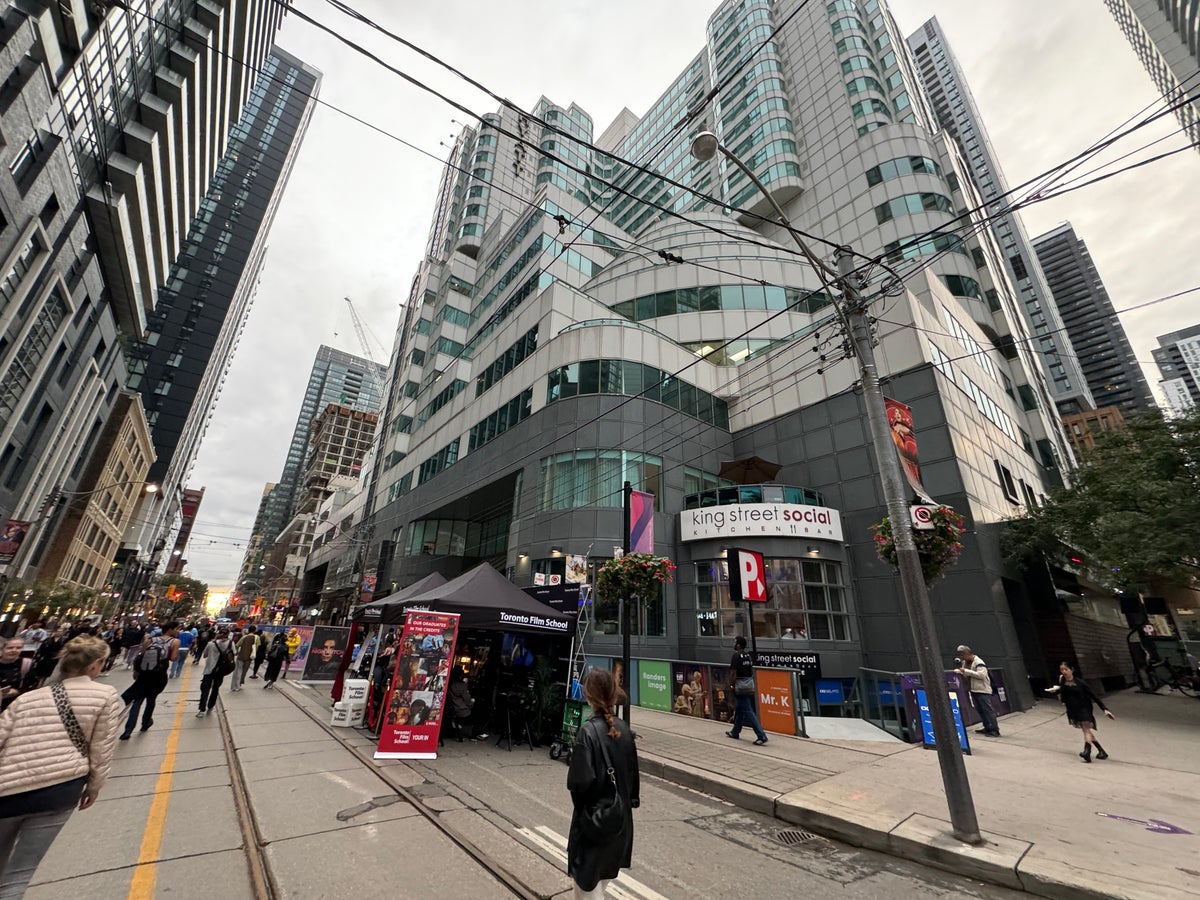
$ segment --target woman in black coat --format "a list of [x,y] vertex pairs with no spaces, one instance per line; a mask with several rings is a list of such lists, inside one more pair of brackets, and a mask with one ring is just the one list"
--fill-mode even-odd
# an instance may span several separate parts
[[1060,677],[1058,686],[1047,689],[1048,693],[1056,693],[1066,708],[1068,723],[1082,730],[1085,741],[1084,750],[1079,754],[1085,763],[1091,763],[1091,747],[1095,747],[1098,760],[1108,759],[1108,755],[1095,737],[1096,725],[1093,704],[1099,707],[1109,719],[1115,719],[1114,715],[1084,681],[1075,678],[1074,671],[1065,661],[1060,666]]
[[[604,669],[593,669],[584,677],[583,693],[593,711],[593,716],[580,729],[571,753],[567,785],[572,797],[573,812],[568,841],[568,875],[573,879],[575,898],[599,898],[604,896],[603,882],[617,877],[620,869],[631,866],[633,841],[633,809],[640,805],[640,786],[637,753],[631,731],[612,713],[621,695],[611,673]],[[596,835],[584,826],[585,812],[612,790],[604,755],[606,749],[616,777],[616,789],[623,802],[625,813],[623,826],[610,834]]]
[[282,631],[275,634],[267,653],[267,663],[264,678],[264,689],[272,688],[277,681],[284,663],[289,657],[286,640],[286,636]]

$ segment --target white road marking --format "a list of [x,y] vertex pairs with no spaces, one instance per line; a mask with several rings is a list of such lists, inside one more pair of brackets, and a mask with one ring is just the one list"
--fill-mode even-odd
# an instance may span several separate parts
[[[547,826],[539,826],[535,829],[520,828],[516,830],[526,841],[544,852],[556,861],[565,870],[567,866],[567,839]],[[618,900],[668,900],[668,898],[622,872],[607,888],[607,893]]]

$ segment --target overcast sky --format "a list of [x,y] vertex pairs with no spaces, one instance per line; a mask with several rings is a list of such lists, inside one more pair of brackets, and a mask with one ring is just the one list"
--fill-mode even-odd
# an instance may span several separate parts
[[[325,72],[320,99],[434,155],[432,159],[325,106],[318,106],[272,230],[261,285],[190,485],[207,489],[188,552],[190,572],[216,590],[228,589],[238,570],[264,484],[279,477],[315,351],[322,342],[361,355],[343,297],[349,296],[378,342],[390,349],[401,305],[424,248],[442,162],[464,116],[293,16],[286,20],[277,43]],[[512,0],[497,4],[447,0],[434,4],[397,3],[393,0],[346,0],[354,7],[527,109],[543,94],[563,106],[575,101],[593,116],[598,135],[625,105],[641,115],[699,50],[715,0],[613,0],[599,5],[571,0]],[[957,0],[892,0],[893,11],[907,35],[936,14],[963,66],[1009,181],[1016,186],[1082,150],[1155,101],[1158,92],[1099,0],[1006,0],[987,4]],[[1200,202],[1200,152],[1189,151],[1026,210],[1023,218],[1032,237],[1069,219],[1088,246],[1117,309],[1200,285],[1195,229]],[[296,6],[481,114],[497,104],[411,52],[347,19],[322,0],[298,0]],[[1157,335],[1200,322],[1197,294],[1121,316],[1151,384],[1159,380],[1149,353]],[[1159,138],[1166,138],[1143,156],[1183,145],[1175,118],[1169,117],[1138,132],[1109,154],[1110,158]]]

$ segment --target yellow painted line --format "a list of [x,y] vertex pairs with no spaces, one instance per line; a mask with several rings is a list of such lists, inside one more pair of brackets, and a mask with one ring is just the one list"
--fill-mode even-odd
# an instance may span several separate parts
[[185,699],[192,670],[191,665],[185,665],[177,707],[151,804],[135,870],[128,895],[128,900],[149,900],[153,897],[157,873],[156,861],[160,853],[176,762],[176,758],[185,705]]

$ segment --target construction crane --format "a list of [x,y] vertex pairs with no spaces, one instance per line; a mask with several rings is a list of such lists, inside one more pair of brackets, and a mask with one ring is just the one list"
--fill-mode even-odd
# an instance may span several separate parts
[[[350,297],[344,298],[348,305],[353,325],[365,357],[378,364],[379,360],[373,349],[378,349],[379,353],[386,359],[387,352],[378,341],[366,331]],[[374,344],[373,348],[370,342]]]

